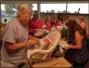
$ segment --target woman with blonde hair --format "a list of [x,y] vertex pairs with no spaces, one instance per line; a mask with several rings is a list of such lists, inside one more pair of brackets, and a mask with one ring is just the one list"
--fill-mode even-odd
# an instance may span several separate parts
[[51,19],[49,15],[48,14],[45,18],[44,22],[46,26],[46,29],[50,31],[51,31],[52,28],[51,23]]

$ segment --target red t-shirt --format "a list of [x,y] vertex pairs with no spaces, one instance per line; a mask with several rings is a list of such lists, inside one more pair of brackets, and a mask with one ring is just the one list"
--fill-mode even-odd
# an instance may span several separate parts
[[43,25],[44,25],[42,20],[40,19],[35,20],[37,21],[33,20],[33,17],[30,21],[29,19],[28,26],[29,34],[33,35],[32,34],[34,33],[35,29],[42,29]]
[[52,27],[50,23],[47,23],[46,26],[47,29],[50,30],[51,30]]
[[59,22],[57,21],[53,21],[53,23],[55,26],[59,26]]

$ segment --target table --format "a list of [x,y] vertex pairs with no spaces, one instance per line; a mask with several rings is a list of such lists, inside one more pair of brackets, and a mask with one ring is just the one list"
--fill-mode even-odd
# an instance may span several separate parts
[[63,68],[68,67],[69,67],[69,68],[73,66],[65,59],[66,58],[60,57],[58,58],[53,58],[49,60],[43,62],[37,63],[39,64],[34,64],[33,67],[63,67],[61,68],[65,67]]

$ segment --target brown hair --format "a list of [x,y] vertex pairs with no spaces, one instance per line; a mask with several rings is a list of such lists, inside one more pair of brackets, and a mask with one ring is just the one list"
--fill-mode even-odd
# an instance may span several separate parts
[[75,32],[78,31],[79,31],[80,34],[84,36],[86,35],[84,31],[81,27],[77,22],[76,20],[69,20],[66,24],[68,28],[69,31],[68,36],[68,40],[73,40],[74,42],[75,38]]

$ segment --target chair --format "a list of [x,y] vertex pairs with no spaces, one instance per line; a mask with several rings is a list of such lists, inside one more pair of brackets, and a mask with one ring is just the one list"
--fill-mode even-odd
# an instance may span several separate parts
[[[61,35],[60,34],[57,30],[55,30],[51,32],[46,36],[47,37],[52,41],[49,45],[49,48],[44,50],[39,48],[40,49],[28,50],[27,52],[27,56],[28,60],[32,63],[36,63],[49,59],[54,49],[56,48],[59,41]],[[44,38],[45,38],[46,37],[44,37]]]

